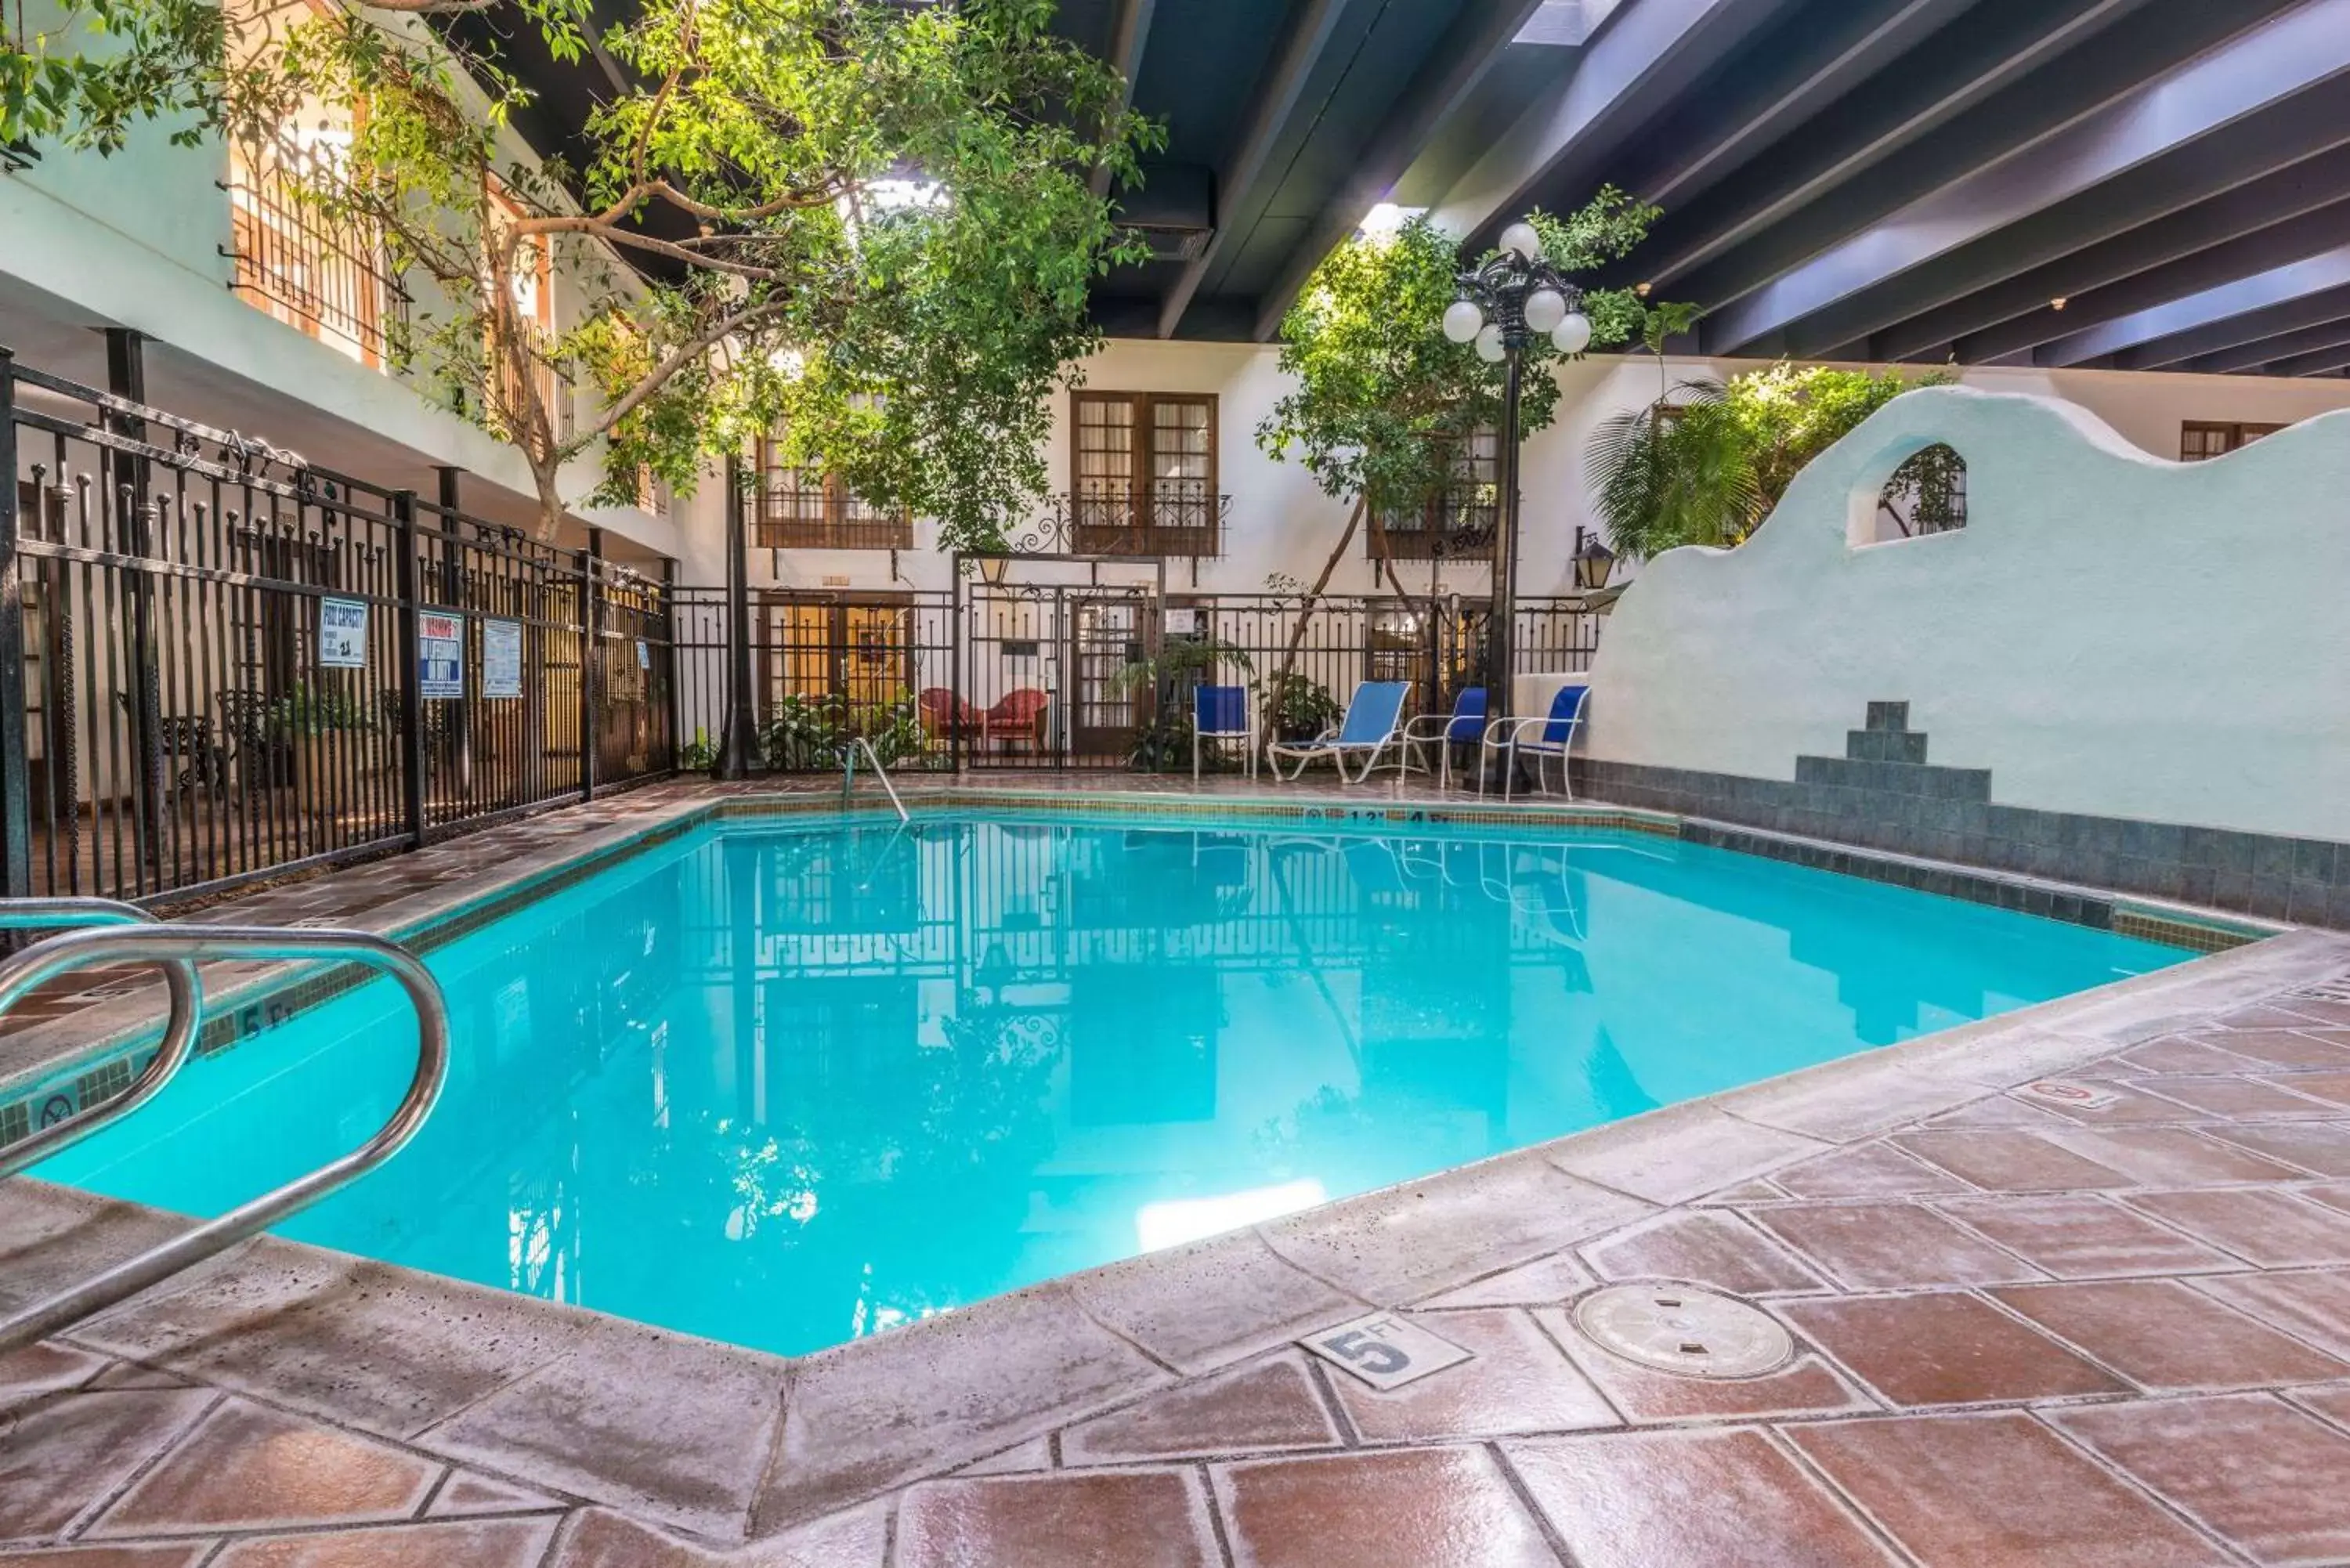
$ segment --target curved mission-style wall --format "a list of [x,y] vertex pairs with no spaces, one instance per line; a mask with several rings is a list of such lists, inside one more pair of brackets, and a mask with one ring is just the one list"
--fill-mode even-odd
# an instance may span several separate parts
[[[2218,461],[2188,465],[2147,455],[2082,408],[2052,400],[1936,387],[1901,396],[1803,471],[1767,523],[1739,550],[1677,549],[1652,561],[1620,602],[1599,642],[1587,743],[1595,762],[1788,782],[1802,776],[1795,759],[1896,758],[1958,770],[1989,770],[1989,804],[2306,839],[2350,840],[2350,412],[2322,415]],[[1950,533],[1878,540],[1877,493],[1903,460],[1935,442],[1952,446],[1967,462],[1967,524]],[[1848,739],[1871,703],[1908,703],[1906,724],[1880,709],[1880,727],[1914,731],[1915,756]]]

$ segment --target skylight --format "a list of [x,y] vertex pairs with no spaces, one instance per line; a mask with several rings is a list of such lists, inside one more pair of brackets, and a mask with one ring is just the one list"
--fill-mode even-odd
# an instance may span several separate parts
[[1515,36],[1515,43],[1560,47],[1578,47],[1586,42],[1623,0],[1545,0]]

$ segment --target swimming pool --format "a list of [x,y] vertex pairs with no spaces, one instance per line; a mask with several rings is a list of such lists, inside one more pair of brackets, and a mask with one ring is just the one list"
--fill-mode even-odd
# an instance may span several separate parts
[[[1430,826],[1395,832],[984,815],[913,824],[711,825],[627,859],[433,952],[451,1005],[455,1046],[448,1092],[419,1140],[387,1168],[281,1229],[296,1239],[764,1349],[794,1354],[836,1344],[1047,1277],[1205,1235],[2178,961],[2191,954],[2111,934],[1645,835]],[[147,1110],[40,1168],[39,1176],[206,1216],[359,1142],[396,1101],[412,1061],[405,1006],[380,984],[353,992],[190,1068]]]

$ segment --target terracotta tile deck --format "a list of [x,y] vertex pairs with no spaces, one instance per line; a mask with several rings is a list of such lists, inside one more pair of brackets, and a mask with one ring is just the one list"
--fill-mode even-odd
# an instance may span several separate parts
[[[791,1363],[265,1239],[0,1366],[0,1568],[1461,1568],[1861,1564],[2209,1565],[2350,1562],[2350,1106],[2343,1104],[2350,938],[2303,932],[1005,1298]],[[1750,1300],[1790,1331],[1796,1358],[1764,1377],[1709,1382],[1638,1367],[1582,1336],[1571,1307],[1603,1282],[1649,1278],[1705,1283]],[[235,914],[413,912],[466,879],[423,864],[435,856],[553,855],[678,810],[679,792],[646,791],[596,808],[598,824],[540,822],[222,907]],[[172,1221],[24,1180],[0,1185],[0,1303],[130,1252]],[[1394,1393],[1378,1393],[1289,1343],[1374,1309],[1394,1309],[1476,1355]],[[2015,1090],[2050,1075],[2115,1089],[2109,1114],[2061,1112]]]

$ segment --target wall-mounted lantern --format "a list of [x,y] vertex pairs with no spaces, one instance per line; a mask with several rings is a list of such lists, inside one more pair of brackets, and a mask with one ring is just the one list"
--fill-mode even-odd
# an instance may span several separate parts
[[1575,580],[1578,588],[1586,593],[1596,593],[1607,587],[1616,560],[1614,553],[1607,547],[1596,533],[1578,525],[1576,531],[1576,545],[1572,557]]

